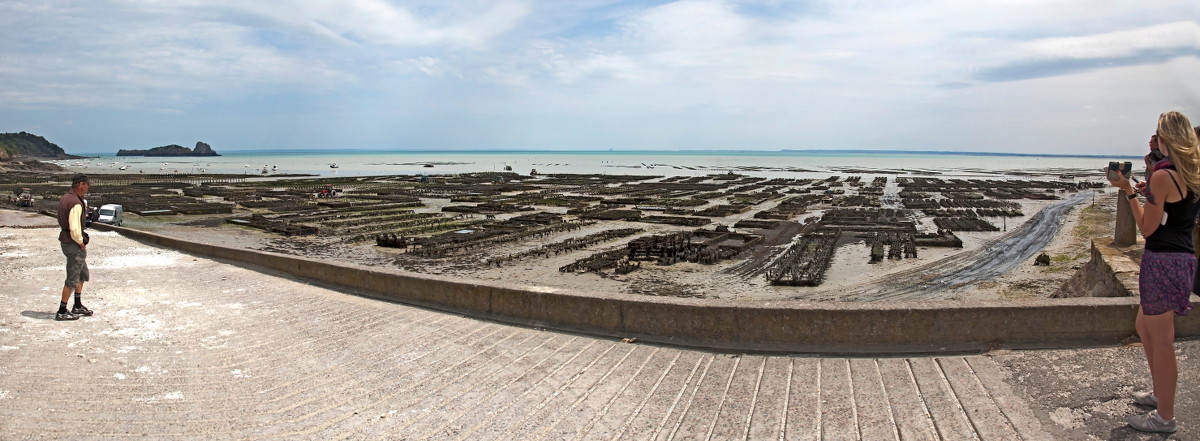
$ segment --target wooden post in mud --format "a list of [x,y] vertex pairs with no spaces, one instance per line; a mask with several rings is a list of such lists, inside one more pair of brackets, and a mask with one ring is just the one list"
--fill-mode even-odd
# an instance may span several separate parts
[[1117,197],[1117,205],[1114,238],[1114,245],[1121,247],[1134,245],[1136,243],[1137,227],[1126,194],[1124,190],[1119,190]]

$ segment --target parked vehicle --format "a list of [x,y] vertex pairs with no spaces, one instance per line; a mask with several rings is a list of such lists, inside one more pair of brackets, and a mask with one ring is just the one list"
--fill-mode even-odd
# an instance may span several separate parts
[[107,204],[99,207],[99,214],[97,220],[99,222],[120,226],[123,221],[123,206],[118,204]]
[[337,197],[341,190],[335,188],[330,184],[326,184],[318,191],[317,196],[319,198],[332,198]]
[[33,199],[31,189],[27,188],[22,188],[14,191],[14,197],[12,198],[18,207],[31,207]]

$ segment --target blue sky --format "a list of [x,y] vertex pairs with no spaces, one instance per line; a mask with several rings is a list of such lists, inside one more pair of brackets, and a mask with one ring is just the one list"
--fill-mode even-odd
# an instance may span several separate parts
[[395,1],[380,0],[312,1],[176,0],[0,1],[0,132],[25,131],[41,134],[74,154],[206,141],[217,150],[331,148],[426,149],[680,150],[886,149],[1082,154],[1139,154],[1162,110],[1181,110],[1200,125],[1200,2],[1188,0],[1146,2],[1077,0],[791,1],[759,0],[607,1],[603,0]]

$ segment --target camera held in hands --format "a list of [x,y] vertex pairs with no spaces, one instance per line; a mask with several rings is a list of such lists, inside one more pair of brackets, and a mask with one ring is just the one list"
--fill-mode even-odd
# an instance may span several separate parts
[[1119,179],[1117,172],[1120,172],[1121,176],[1128,178],[1131,176],[1132,168],[1132,163],[1129,161],[1122,162],[1114,161],[1110,161],[1106,170],[1106,176],[1108,180],[1113,181]]

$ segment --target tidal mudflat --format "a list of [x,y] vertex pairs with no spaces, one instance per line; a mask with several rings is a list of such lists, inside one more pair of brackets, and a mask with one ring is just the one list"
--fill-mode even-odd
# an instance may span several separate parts
[[[970,170],[901,171],[858,167],[816,177],[792,178],[755,176],[753,168],[695,176],[628,174],[519,174],[510,172],[336,177],[197,174],[93,173],[92,205],[121,203],[128,214],[124,226],[212,243],[370,265],[376,267],[539,286],[680,297],[846,301],[1047,297],[1087,256],[1086,230],[1111,215],[1112,202],[1097,179],[1078,179],[1088,171],[1054,169],[1013,174]],[[33,210],[51,207],[70,175],[16,170],[2,174],[0,186],[31,189],[38,198]],[[1050,266],[1034,268],[1033,259],[1043,251],[1052,257]]]

